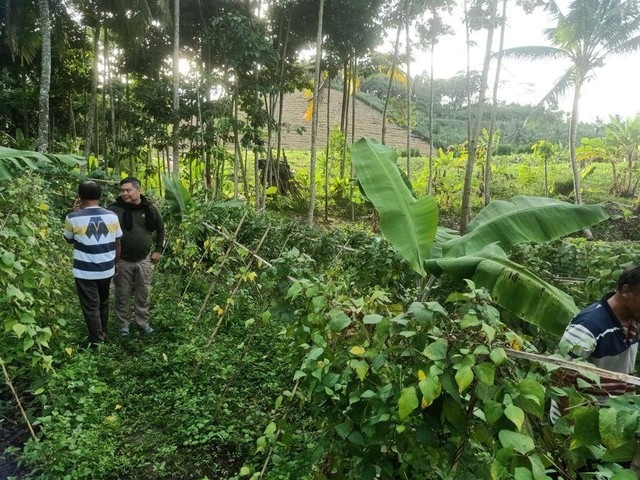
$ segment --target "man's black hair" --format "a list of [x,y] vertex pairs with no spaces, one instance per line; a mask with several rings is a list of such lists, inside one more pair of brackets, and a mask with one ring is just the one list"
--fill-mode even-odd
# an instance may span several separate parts
[[127,183],[131,183],[134,188],[138,190],[142,189],[141,188],[141,184],[140,180],[134,177],[127,177],[122,180],[121,179],[120,186],[121,186]]
[[620,276],[618,280],[617,288],[619,292],[624,285],[628,285],[632,288],[640,287],[640,264],[637,265],[633,265],[626,267]]
[[101,188],[99,184],[91,180],[87,180],[87,181],[80,183],[78,187],[78,195],[81,200],[100,200],[101,196]]

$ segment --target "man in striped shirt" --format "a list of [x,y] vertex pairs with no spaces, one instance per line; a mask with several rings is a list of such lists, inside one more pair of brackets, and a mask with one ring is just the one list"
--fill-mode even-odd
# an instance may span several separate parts
[[[640,265],[633,265],[625,269],[619,278],[616,291],[608,294],[600,301],[591,305],[576,315],[566,329],[560,343],[560,351],[572,358],[583,358],[597,367],[611,371],[626,374],[633,374],[638,350],[638,325],[640,321]],[[591,386],[579,389],[584,393],[593,395],[597,403],[604,404],[610,396],[634,393],[635,389],[632,385],[617,380],[602,377],[598,384],[583,378]],[[567,406],[552,402],[550,413],[551,422],[555,422],[565,411]],[[562,380],[565,385],[574,384],[577,374],[566,374]]]
[[117,215],[99,206],[101,191],[100,185],[93,181],[85,181],[78,186],[79,199],[74,206],[74,212],[68,214],[65,220],[64,236],[67,242],[74,245],[73,265],[76,288],[87,327],[90,344],[94,345],[106,341],[109,310],[109,288],[111,280],[114,275],[120,251],[120,238],[122,234]]

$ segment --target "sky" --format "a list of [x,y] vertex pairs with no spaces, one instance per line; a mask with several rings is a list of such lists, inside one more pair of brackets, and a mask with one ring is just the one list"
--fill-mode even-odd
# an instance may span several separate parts
[[[610,57],[603,68],[596,71],[596,76],[584,88],[581,98],[579,115],[581,121],[594,121],[598,118],[607,122],[610,115],[633,116],[640,112],[640,51],[630,55]],[[499,101],[527,104],[537,104],[550,89],[570,64],[566,61],[526,61],[504,58],[500,79]],[[507,7],[507,28],[505,32],[505,48],[536,45],[550,45],[544,36],[544,29],[553,26],[554,22],[549,14],[540,9],[528,15],[511,0]],[[466,52],[464,28],[461,11],[453,14],[448,23],[454,28],[455,34],[442,39],[435,49],[434,62],[434,77],[439,78],[448,78],[466,70]],[[486,31],[471,37],[477,44],[471,52],[471,69],[482,71]],[[412,65],[412,76],[427,71],[430,63],[429,52],[415,52],[416,61]],[[560,108],[568,112],[571,108],[572,91],[560,99]],[[494,50],[498,48],[499,30],[494,33]],[[492,93],[493,79],[492,73],[489,82],[488,96]],[[559,1],[560,6],[568,2]]]

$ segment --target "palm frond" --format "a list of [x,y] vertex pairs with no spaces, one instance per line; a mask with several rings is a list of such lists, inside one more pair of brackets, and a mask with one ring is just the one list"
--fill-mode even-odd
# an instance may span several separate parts
[[503,55],[506,57],[529,60],[560,59],[565,58],[569,58],[569,53],[560,48],[548,46],[524,46],[520,47],[516,47],[503,50]]
[[575,75],[574,68],[571,67],[559,78],[551,89],[539,102],[525,121],[525,125],[529,127],[534,127],[538,124],[545,107],[549,106],[550,107],[555,108],[559,98],[563,96],[571,86],[573,86]]

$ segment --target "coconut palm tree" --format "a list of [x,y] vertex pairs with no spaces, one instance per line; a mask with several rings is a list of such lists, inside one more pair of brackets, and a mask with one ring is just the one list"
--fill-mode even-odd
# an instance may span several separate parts
[[544,105],[555,105],[558,99],[573,88],[573,99],[569,132],[569,145],[576,204],[582,203],[580,184],[580,174],[576,155],[577,137],[576,133],[579,115],[579,102],[583,87],[593,76],[596,70],[602,67],[611,55],[631,52],[640,48],[640,6],[637,0],[573,0],[566,15],[561,11],[555,1],[551,0],[545,7],[554,15],[556,26],[547,30],[546,35],[550,42],[551,46],[531,46],[508,49],[504,52],[506,56],[534,60],[557,59],[568,59],[571,64],[537,106],[536,112],[540,111]]

